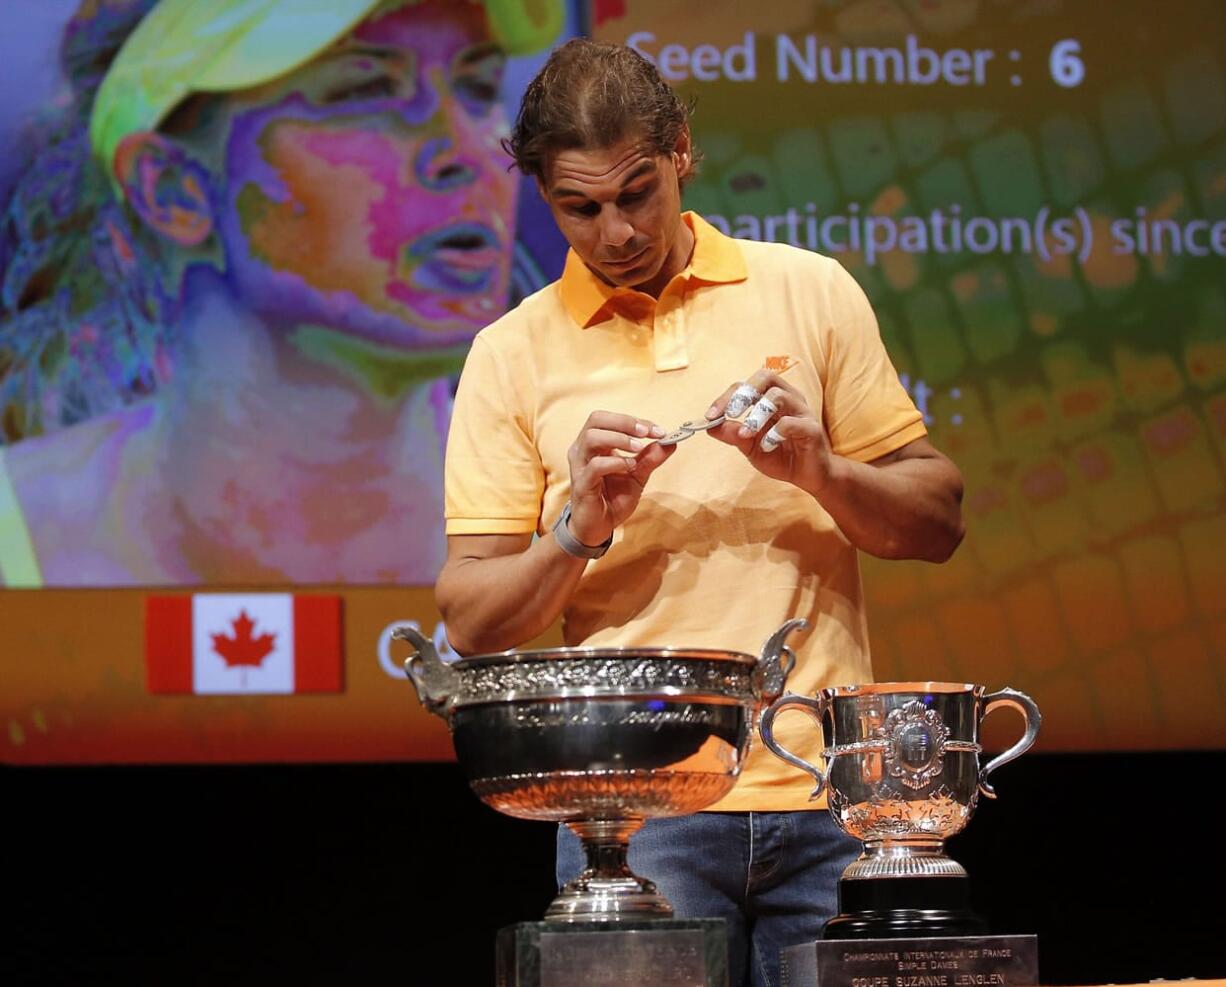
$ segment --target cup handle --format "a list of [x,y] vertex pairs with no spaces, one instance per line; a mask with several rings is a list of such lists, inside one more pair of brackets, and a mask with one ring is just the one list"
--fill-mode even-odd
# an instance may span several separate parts
[[416,627],[407,624],[397,626],[392,632],[391,639],[407,641],[416,650],[404,663],[405,671],[416,691],[421,704],[430,712],[445,717],[451,699],[459,685],[459,675],[439,657],[432,641],[420,633]]
[[796,655],[786,643],[786,638],[794,632],[808,627],[808,621],[802,618],[796,618],[786,622],[770,636],[764,644],[753,673],[753,687],[759,702],[776,700],[784,691],[786,680],[796,662]]
[[1001,707],[1009,707],[1021,713],[1025,721],[1025,731],[1020,740],[1011,747],[987,763],[979,773],[979,789],[987,797],[996,799],[995,789],[987,782],[987,776],[995,769],[1021,755],[1033,745],[1041,724],[1041,714],[1035,702],[1027,695],[1019,691],[1007,687],[985,697],[984,719],[995,709]]
[[785,693],[772,703],[763,715],[760,727],[760,734],[767,748],[780,758],[808,773],[815,779],[816,785],[809,797],[811,801],[817,798],[825,788],[826,778],[822,771],[806,761],[783,748],[773,737],[773,723],[777,714],[785,709],[792,708],[802,709],[815,719],[820,729],[827,706],[827,698],[820,692],[816,699],[792,693]]

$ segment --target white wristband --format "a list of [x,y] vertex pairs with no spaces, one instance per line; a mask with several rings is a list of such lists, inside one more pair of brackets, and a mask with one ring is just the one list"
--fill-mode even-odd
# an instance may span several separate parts
[[589,546],[577,540],[569,530],[568,523],[571,516],[571,505],[568,501],[552,530],[557,544],[566,553],[581,559],[597,559],[603,556],[612,544],[612,534],[600,545],[595,547]]

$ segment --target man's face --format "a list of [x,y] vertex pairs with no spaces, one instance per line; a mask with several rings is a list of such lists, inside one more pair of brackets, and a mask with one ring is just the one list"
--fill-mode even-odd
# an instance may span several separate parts
[[548,161],[541,188],[561,232],[578,255],[594,274],[612,286],[637,288],[657,296],[670,279],[686,265],[691,244],[680,236],[680,181],[690,170],[689,134],[684,131],[672,153],[659,156],[642,138],[630,138],[606,149],[576,149],[557,151]]
[[255,309],[293,323],[315,323],[347,330],[374,342],[412,348],[460,344],[506,308],[517,184],[499,142],[507,130],[498,98],[504,55],[490,40],[481,5],[429,1],[372,16],[342,42],[287,78],[231,97],[221,229],[228,267],[240,294]]

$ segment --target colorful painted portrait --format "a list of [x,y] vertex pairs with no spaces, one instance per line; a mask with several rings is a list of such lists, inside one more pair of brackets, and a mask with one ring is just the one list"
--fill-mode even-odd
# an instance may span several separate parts
[[8,160],[0,276],[0,586],[66,586],[323,583],[431,583],[443,556],[441,472],[454,381],[473,335],[560,268],[564,244],[547,236],[517,238],[517,225],[537,226],[501,143],[508,126],[507,59],[543,51],[565,30],[561,5],[510,0],[233,0],[205,5],[184,0],[85,0],[63,24],[58,59],[63,84],[27,126],[20,164]]

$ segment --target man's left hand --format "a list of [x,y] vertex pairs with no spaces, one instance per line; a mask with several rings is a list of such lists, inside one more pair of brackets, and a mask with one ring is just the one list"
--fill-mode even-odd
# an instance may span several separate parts
[[[738,448],[755,468],[766,476],[791,483],[818,498],[829,477],[834,456],[825,427],[802,394],[774,372],[761,369],[746,381],[734,383],[716,400],[707,414],[708,419],[725,413],[736,390],[746,384],[761,395],[739,421],[731,418],[708,432],[713,438]],[[782,439],[776,446],[766,439],[769,433],[772,439]]]

